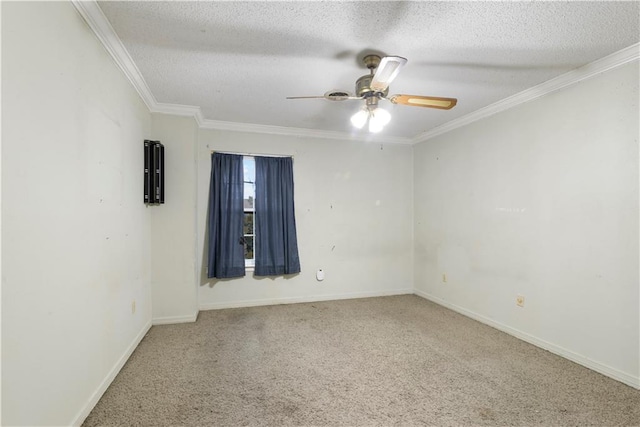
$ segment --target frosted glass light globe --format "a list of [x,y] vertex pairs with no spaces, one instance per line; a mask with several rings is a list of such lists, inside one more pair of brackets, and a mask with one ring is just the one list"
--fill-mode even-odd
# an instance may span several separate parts
[[381,126],[385,126],[390,122],[391,118],[391,117],[390,113],[386,110],[379,107],[372,111],[372,120],[378,122]]
[[353,126],[359,129],[363,128],[369,116],[369,114],[367,110],[366,109],[362,109],[357,112],[351,117],[351,122]]
[[381,131],[382,130],[384,126],[380,124],[380,122],[376,120],[372,117],[369,121],[369,132],[373,133],[377,133]]

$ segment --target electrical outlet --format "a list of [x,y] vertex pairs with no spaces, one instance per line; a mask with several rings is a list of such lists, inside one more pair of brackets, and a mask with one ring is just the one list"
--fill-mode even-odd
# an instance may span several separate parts
[[136,302],[137,301],[133,300],[131,306],[131,310],[132,314],[135,314],[136,310]]
[[442,276],[442,281],[443,283],[447,283],[447,277],[446,273],[443,273]]
[[525,297],[521,295],[518,295],[516,298],[516,305],[520,307],[524,307],[525,299]]

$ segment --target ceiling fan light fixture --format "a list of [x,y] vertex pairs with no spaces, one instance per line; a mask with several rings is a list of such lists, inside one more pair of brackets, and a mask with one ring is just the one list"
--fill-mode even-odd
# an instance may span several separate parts
[[382,108],[378,107],[371,112],[371,121],[374,121],[378,123],[382,126],[385,126],[390,122],[391,118],[391,114],[386,110]]
[[391,120],[391,114],[386,110],[377,106],[376,102],[373,105],[364,107],[357,111],[351,118],[351,122],[354,127],[361,130],[367,123],[369,124],[368,128],[369,132],[376,133],[380,132]]
[[366,123],[368,118],[369,118],[369,113],[366,107],[361,109],[357,112],[351,117],[351,122],[353,126],[359,129],[362,129]]
[[371,118],[369,121],[369,126],[368,128],[369,132],[374,133],[378,133],[383,130],[384,126],[379,122]]

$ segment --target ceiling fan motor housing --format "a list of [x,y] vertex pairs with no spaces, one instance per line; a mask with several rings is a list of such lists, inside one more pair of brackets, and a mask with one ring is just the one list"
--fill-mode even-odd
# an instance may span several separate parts
[[373,75],[368,74],[361,77],[356,81],[356,88],[355,90],[356,96],[364,97],[368,97],[376,95],[380,97],[386,97],[388,93],[388,87],[382,92],[375,92],[371,89],[370,85],[373,78]]

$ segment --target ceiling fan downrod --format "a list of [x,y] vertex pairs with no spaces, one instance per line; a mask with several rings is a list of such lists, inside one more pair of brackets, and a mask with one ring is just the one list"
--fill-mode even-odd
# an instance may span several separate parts
[[374,70],[378,67],[381,61],[381,57],[377,55],[373,54],[369,55],[366,55],[363,59],[363,61],[365,65],[370,71],[372,75],[374,74]]

